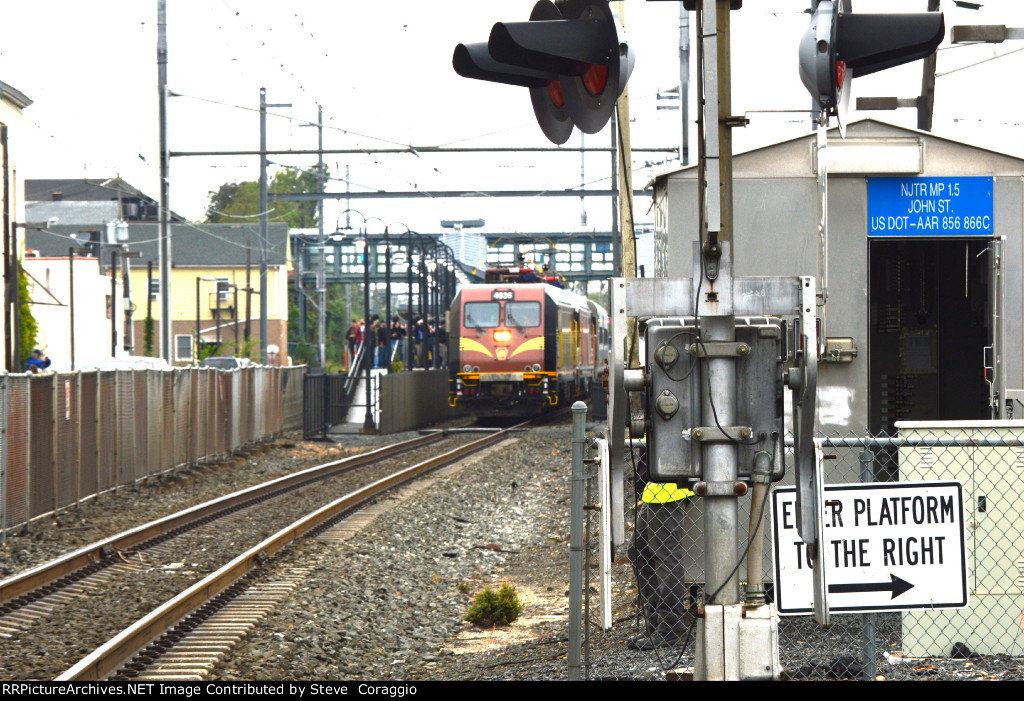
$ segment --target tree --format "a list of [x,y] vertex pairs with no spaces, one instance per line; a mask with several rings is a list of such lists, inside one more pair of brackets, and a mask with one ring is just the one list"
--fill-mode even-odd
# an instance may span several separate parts
[[31,311],[31,299],[28,276],[19,264],[17,277],[19,286],[20,316],[19,334],[21,355],[19,368],[23,368],[37,345],[38,324]]
[[[259,207],[259,184],[256,180],[222,184],[216,191],[210,191],[206,223],[226,223],[237,222],[240,218],[251,219],[260,214]],[[271,202],[268,217],[271,221],[282,221],[294,228],[311,228],[317,226],[317,202],[298,202],[278,201]],[[317,177],[315,166],[313,170],[283,169],[276,172],[268,185],[268,193],[308,193],[317,191]],[[325,166],[325,178],[328,173]]]

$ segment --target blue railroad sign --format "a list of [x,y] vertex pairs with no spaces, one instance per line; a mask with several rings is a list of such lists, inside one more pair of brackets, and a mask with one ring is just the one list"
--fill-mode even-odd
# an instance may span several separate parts
[[868,236],[910,237],[919,236],[991,236],[994,232],[993,203],[993,177],[964,177],[942,178],[931,177],[903,178],[876,177],[868,179]]

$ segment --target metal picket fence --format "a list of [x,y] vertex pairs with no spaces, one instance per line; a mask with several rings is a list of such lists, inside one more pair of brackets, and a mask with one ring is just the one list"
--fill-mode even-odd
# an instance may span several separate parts
[[[963,484],[963,519],[967,566],[968,606],[956,609],[919,609],[881,613],[836,613],[833,599],[832,627],[823,631],[810,615],[782,616],[779,628],[780,660],[788,679],[915,679],[1024,678],[1024,500],[1018,494],[1024,474],[1024,423],[1002,425],[967,424],[960,427],[905,424],[892,436],[821,435],[826,484],[958,481]],[[660,486],[646,487],[643,447],[627,448],[625,457],[627,534],[633,577],[629,587],[636,624],[631,640],[650,661],[666,669],[693,666],[697,622],[694,613],[706,596],[704,580],[702,499],[692,497],[676,501]],[[763,515],[764,544],[761,566],[769,602],[775,600],[770,504]],[[736,558],[740,561],[746,548],[750,498],[740,499],[740,538]],[[787,476],[777,487],[793,484],[792,453],[787,451]],[[746,577],[746,561],[739,568],[741,601]]]
[[304,366],[291,368],[254,367],[228,371],[203,368],[100,371],[36,375],[0,374],[0,398],[3,402],[0,425],[0,538],[6,537],[7,530],[95,495],[180,466],[210,459],[288,430],[301,428]]

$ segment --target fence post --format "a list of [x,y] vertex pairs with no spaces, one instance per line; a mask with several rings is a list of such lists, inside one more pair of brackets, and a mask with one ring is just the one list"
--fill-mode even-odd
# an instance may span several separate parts
[[321,438],[324,442],[328,440],[330,403],[329,396],[330,385],[329,376],[325,368],[323,374],[317,376],[321,381],[323,396],[322,434]]
[[570,552],[568,677],[570,681],[580,681],[581,651],[581,622],[583,563],[584,470],[585,426],[587,408],[585,402],[577,401],[572,405],[572,451],[570,513]]
[[[876,677],[876,669],[877,649],[876,645],[877,623],[876,614],[872,613],[862,614],[862,654],[864,679],[868,681],[874,681]],[[874,482],[874,455],[870,449],[866,449],[859,454],[860,468],[860,478],[862,482]]]

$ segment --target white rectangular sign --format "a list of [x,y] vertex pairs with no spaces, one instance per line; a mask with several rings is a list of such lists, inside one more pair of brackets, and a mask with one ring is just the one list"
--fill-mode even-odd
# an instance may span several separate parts
[[[893,611],[922,608],[960,608],[968,605],[968,594],[962,483],[951,481],[826,485],[824,489],[824,537],[821,554],[827,560],[826,579],[830,612],[839,613]],[[813,580],[808,550],[797,532],[795,487],[780,487],[772,492],[772,511],[776,605],[781,615],[810,614],[813,608]]]

